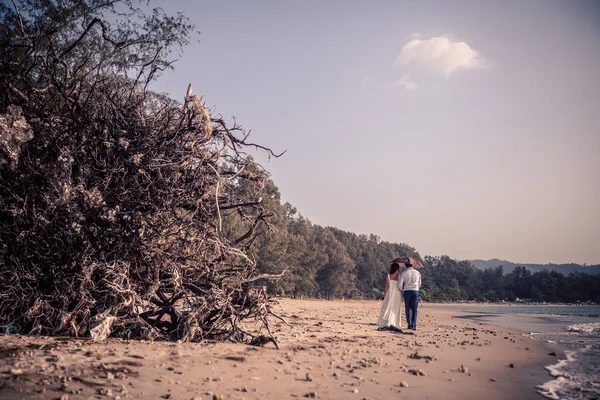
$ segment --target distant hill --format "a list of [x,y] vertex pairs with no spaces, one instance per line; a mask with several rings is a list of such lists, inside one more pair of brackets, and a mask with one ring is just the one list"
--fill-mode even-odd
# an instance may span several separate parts
[[496,259],[490,260],[467,260],[470,262],[477,268],[483,270],[496,267],[502,265],[504,273],[507,274],[513,271],[517,266],[523,266],[532,272],[536,272],[544,270],[553,270],[563,274],[567,275],[573,272],[581,272],[593,275],[597,275],[600,274],[600,265],[583,266],[578,264],[534,264],[514,263],[509,261]]

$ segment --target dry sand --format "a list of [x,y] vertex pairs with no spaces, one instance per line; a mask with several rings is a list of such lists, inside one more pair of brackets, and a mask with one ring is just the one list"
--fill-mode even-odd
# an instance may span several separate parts
[[94,343],[86,339],[77,339],[0,335],[0,399],[214,399],[279,399],[302,398],[338,399],[385,399],[400,398],[423,399],[537,399],[534,386],[548,379],[543,367],[555,361],[543,344],[531,340],[517,331],[489,326],[459,318],[459,312],[427,305],[420,308],[418,331],[413,336],[378,330],[375,324],[381,302],[370,301],[281,300],[274,310],[289,322],[289,326],[274,318],[269,321],[280,345],[279,351],[270,344],[260,347],[228,343],[175,343],[110,340],[106,343]]

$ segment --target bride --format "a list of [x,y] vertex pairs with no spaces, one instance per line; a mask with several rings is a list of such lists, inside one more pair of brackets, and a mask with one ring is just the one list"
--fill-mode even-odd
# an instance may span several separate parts
[[389,273],[386,278],[385,295],[377,323],[378,327],[388,327],[392,326],[396,328],[401,328],[401,321],[402,299],[397,284],[399,273],[399,263],[392,263],[390,269]]

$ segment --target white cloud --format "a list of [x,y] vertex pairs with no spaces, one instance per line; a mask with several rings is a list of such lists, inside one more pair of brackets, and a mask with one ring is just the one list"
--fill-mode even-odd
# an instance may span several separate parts
[[394,83],[393,86],[401,86],[408,90],[416,90],[417,88],[417,84],[413,81],[411,79],[409,75],[405,74],[406,75],[403,75],[401,79]]
[[489,62],[482,56],[480,52],[476,51],[465,42],[461,41],[456,41],[446,36],[438,36],[427,39],[414,39],[406,43],[398,55],[396,60],[395,65],[407,65],[412,63],[426,67],[436,73],[448,78],[456,71],[460,69],[479,69],[489,67]]

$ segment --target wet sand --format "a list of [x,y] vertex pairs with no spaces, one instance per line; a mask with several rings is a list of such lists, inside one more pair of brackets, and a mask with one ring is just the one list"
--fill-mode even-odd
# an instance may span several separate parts
[[549,379],[543,367],[556,361],[543,343],[533,341],[517,330],[497,327],[462,318],[461,312],[427,305],[420,308],[418,329],[413,336],[378,330],[375,324],[381,302],[370,301],[280,300],[273,310],[290,324],[271,318],[270,325],[280,345],[279,351],[270,343],[261,348],[231,343],[180,343],[125,341],[112,339],[104,343],[94,343],[87,339],[56,338],[0,335],[0,399],[257,399],[321,398],[326,399],[387,399],[402,396],[413,399],[542,399],[535,391],[536,385]]

